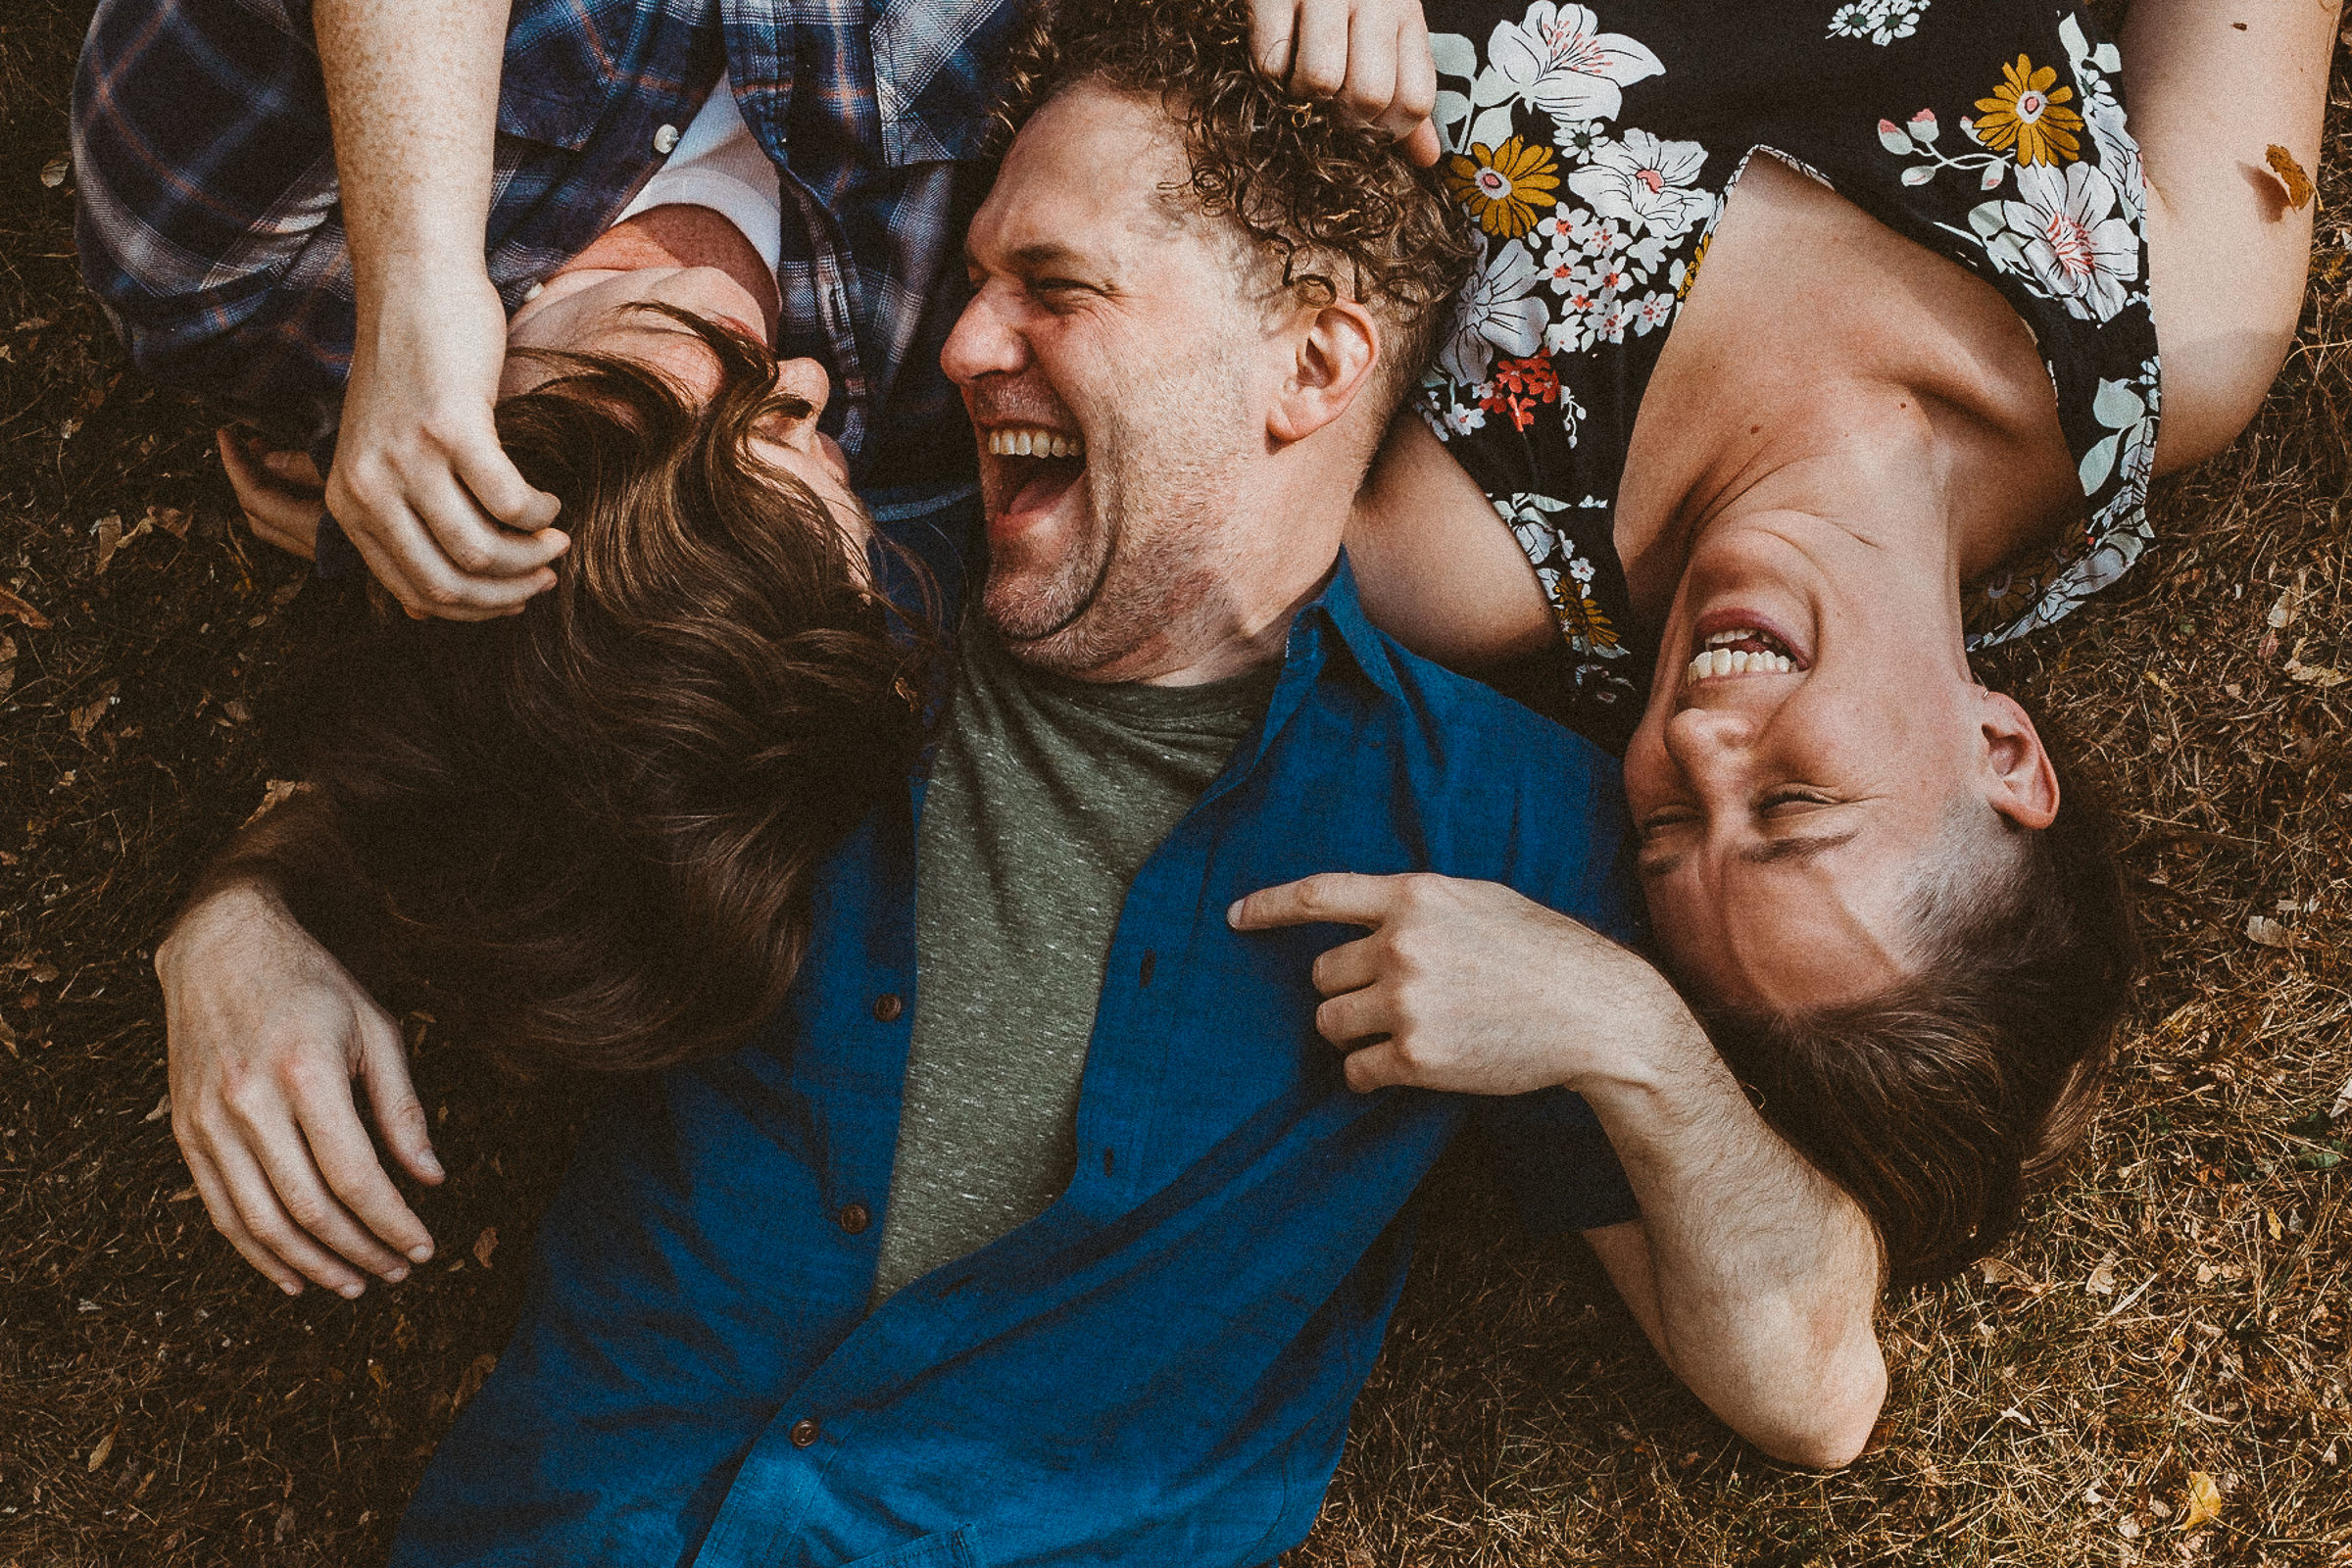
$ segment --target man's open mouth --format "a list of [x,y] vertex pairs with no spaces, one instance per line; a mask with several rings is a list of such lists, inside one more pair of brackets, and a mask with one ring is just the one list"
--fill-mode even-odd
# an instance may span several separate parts
[[1806,662],[1775,634],[1757,626],[1737,626],[1706,633],[1686,669],[1686,680],[1690,683],[1735,675],[1790,673],[1803,670]]
[[1030,514],[1048,510],[1062,498],[1085,471],[1085,446],[1081,436],[1039,426],[1000,426],[985,431],[985,448],[1002,477],[996,493],[1003,498],[999,515]]

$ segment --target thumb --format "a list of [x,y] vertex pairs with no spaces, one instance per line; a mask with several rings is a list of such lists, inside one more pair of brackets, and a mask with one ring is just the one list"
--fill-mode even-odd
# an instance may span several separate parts
[[437,1186],[446,1175],[430,1145],[426,1115],[413,1086],[406,1049],[397,1026],[387,1017],[377,1013],[363,1030],[361,1073],[379,1131],[398,1162],[417,1179]]

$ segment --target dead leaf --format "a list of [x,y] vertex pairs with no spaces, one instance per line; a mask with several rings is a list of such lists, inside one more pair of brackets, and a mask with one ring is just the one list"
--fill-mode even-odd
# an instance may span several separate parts
[[1989,1257],[1981,1260],[1979,1265],[1984,1283],[1998,1288],[2018,1291],[2030,1297],[2037,1297],[2051,1288],[2022,1268],[2003,1259]]
[[233,723],[246,723],[252,720],[252,713],[248,706],[240,699],[232,699],[223,705],[222,713]]
[[176,1191],[167,1198],[166,1202],[177,1202],[186,1200],[197,1197],[197,1191],[192,1185]]
[[2249,916],[2245,928],[2245,936],[2257,945],[2273,948],[2287,948],[2292,946],[2292,936],[2288,928],[2268,916],[2254,914]]
[[70,725],[76,739],[86,743],[90,731],[102,720],[114,700],[119,681],[111,679],[101,685],[90,701],[72,710],[69,718]]
[[300,781],[281,779],[271,779],[267,781],[264,798],[241,826],[248,827],[301,790]]
[[140,524],[142,529],[150,526],[176,539],[184,539],[190,525],[189,514],[180,509],[150,505]]
[[2085,1282],[2084,1288],[2087,1294],[2102,1296],[2112,1296],[2115,1290],[2114,1269],[2118,1255],[2110,1251],[2091,1270]]
[[2329,1111],[2330,1119],[2340,1118],[2352,1109],[2352,1077],[2348,1077],[2346,1081],[2339,1091]]
[[2305,664],[2291,658],[2283,667],[2283,671],[2290,680],[2325,690],[2332,689],[2352,679],[2352,672],[2334,666]]
[[18,646],[12,637],[0,635],[0,697],[4,697],[12,689],[16,675],[15,667],[19,653]]
[[2278,144],[2269,144],[2266,149],[2266,162],[2285,189],[2289,208],[2298,211],[2310,203],[2314,194],[2314,187],[2307,173],[2288,149]]
[[2191,1472],[2188,1481],[2185,1515],[2178,1528],[2183,1532],[2190,1531],[2217,1517],[2222,1512],[2223,1498],[2212,1477],[2203,1471]]
[[31,630],[45,630],[51,628],[51,621],[28,603],[6,588],[0,588],[0,616],[13,616]]
[[151,517],[144,516],[127,530],[123,528],[119,514],[110,514],[99,519],[94,526],[98,541],[95,574],[103,575],[119,552],[140,537],[154,531]]
[[472,1255],[478,1264],[485,1269],[491,1268],[491,1257],[499,1243],[498,1230],[494,1227],[487,1227],[480,1233],[471,1249]]
[[71,173],[71,161],[68,155],[60,154],[44,164],[39,174],[40,182],[45,188],[54,189],[61,187]]
[[2299,597],[2294,589],[2283,589],[2265,616],[2265,624],[2272,629],[2282,629],[2291,624],[2299,608]]
[[476,1356],[462,1375],[453,1397],[453,1407],[462,1407],[477,1393],[486,1379],[495,1368],[498,1358],[495,1354],[485,1353]]
[[116,1442],[116,1432],[110,1432],[93,1446],[86,1461],[86,1469],[93,1474],[104,1464],[111,1455]]
[[2275,1209],[2267,1209],[2265,1213],[2267,1228],[2272,1241],[2276,1243],[2282,1240],[2283,1232],[2282,1223]]
[[54,965],[46,962],[40,962],[29,965],[28,976],[36,984],[48,984],[58,980],[60,972]]
[[161,1119],[170,1114],[171,1108],[171,1097],[167,1092],[152,1109],[142,1119],[144,1123],[152,1123]]

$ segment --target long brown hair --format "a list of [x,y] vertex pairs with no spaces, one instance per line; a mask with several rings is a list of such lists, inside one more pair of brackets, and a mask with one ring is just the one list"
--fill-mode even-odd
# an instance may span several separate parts
[[885,608],[822,502],[750,446],[762,421],[808,411],[773,388],[774,360],[756,340],[668,312],[717,358],[721,386],[700,407],[645,365],[610,356],[553,356],[557,376],[497,409],[500,438],[524,476],[560,498],[572,546],[557,564],[558,583],[517,616],[472,624],[383,617],[313,708],[305,795],[280,811],[266,851],[310,896],[297,912],[376,984],[416,985],[501,1055],[529,1066],[645,1069],[735,1044],[779,1004],[807,946],[810,875],[823,856],[886,794],[902,787],[918,743],[928,637]]

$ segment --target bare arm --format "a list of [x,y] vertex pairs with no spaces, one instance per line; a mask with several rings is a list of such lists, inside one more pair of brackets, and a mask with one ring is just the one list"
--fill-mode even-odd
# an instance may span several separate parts
[[2265,160],[2269,146],[2281,146],[2316,178],[2330,57],[2334,47],[2341,0],[2133,0],[2121,40],[2130,127],[2141,149],[2147,187],[2151,287],[2164,371],[2158,471],[2180,468],[2218,453],[2254,417],[2291,343],[2306,284],[2316,201],[2295,210]]
[[482,0],[317,0],[315,22],[331,121],[358,312],[357,335],[336,458],[326,481],[325,503],[377,575],[411,612],[469,619],[510,612],[554,580],[547,564],[568,542],[552,528],[557,503],[525,482],[498,445],[491,417],[506,342],[506,316],[483,263],[507,7]]
[[1371,935],[1324,954],[1315,966],[1319,1032],[1348,1052],[1347,1077],[1359,1092],[1397,1083],[1469,1094],[1512,1095],[1558,1083],[1582,1093],[1604,1125],[1640,1199],[1639,1220],[1586,1234],[1667,1363],[1729,1425],[1769,1452],[1796,1463],[1834,1468],[1861,1451],[1882,1405],[1887,1381],[1873,1325],[1881,1273],[1876,1238],[1860,1209],[1765,1125],[1680,999],[1648,963],[1571,920],[1497,885],[1439,877],[1332,874],[1262,891],[1237,904],[1232,919],[1243,930],[1318,920],[1369,925]]
[[357,929],[370,913],[350,892],[361,883],[323,812],[300,795],[241,833],[213,866],[156,954],[165,1001],[173,1130],[214,1224],[253,1265],[292,1295],[308,1279],[351,1297],[361,1293],[368,1271],[395,1281],[432,1254],[432,1239],[384,1171],[357,1110],[352,1080],[362,1081],[385,1144],[408,1172],[430,1184],[441,1180],[398,1026],[298,916],[298,908],[321,926]]

